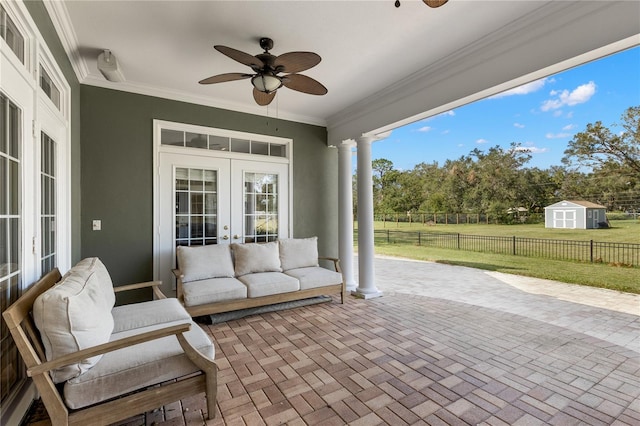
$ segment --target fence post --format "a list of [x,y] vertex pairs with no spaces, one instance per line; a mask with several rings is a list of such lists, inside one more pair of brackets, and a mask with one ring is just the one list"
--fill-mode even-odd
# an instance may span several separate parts
[[390,241],[390,231],[391,230],[387,229],[387,242],[389,245]]
[[590,261],[592,264],[594,260],[593,257],[593,241],[591,238],[590,243]]
[[459,251],[460,247],[460,233],[457,233],[457,248]]
[[422,232],[418,231],[418,246],[422,245],[421,244],[421,233]]
[[513,254],[515,257],[516,253],[516,236],[513,236],[513,240],[512,238],[513,244]]

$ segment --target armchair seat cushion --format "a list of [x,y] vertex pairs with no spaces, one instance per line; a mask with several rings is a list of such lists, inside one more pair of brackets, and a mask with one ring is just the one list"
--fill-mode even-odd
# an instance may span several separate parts
[[177,321],[190,321],[191,317],[176,298],[166,298],[132,304],[117,306],[112,309],[112,314],[114,321],[113,333],[118,333],[134,329],[146,327],[158,324],[164,324]]
[[340,273],[320,267],[305,267],[285,271],[285,274],[295,278],[299,281],[301,290],[323,287],[329,285],[342,284],[343,280]]
[[247,288],[247,294],[249,298],[259,297],[296,291],[300,290],[300,286],[297,279],[279,272],[264,272],[262,273],[255,273],[244,275],[238,278],[241,282],[245,284]]
[[[128,347],[104,354],[99,362],[94,367],[77,377],[67,381],[64,386],[64,395],[67,406],[73,409],[81,408],[152,385],[181,377],[200,370],[188,359],[175,336],[170,336]],[[185,333],[185,337],[193,347],[210,359],[214,359],[214,347],[206,333],[194,323],[189,332]],[[183,320],[153,326],[149,326],[115,333],[110,337],[112,341],[175,324],[184,323]]]
[[183,297],[185,306],[193,306],[201,304],[217,302],[230,300],[247,298],[247,287],[241,282],[234,278],[215,278],[211,279],[183,283]]

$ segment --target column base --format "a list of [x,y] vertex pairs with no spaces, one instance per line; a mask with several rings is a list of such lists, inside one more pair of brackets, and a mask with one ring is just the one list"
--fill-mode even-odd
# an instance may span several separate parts
[[359,291],[357,289],[353,291],[351,291],[351,295],[356,297],[359,298],[367,300],[367,299],[371,299],[384,296],[382,292],[378,291],[371,293],[363,293]]
[[357,290],[357,284],[355,283],[346,283],[345,286],[347,293],[351,293]]

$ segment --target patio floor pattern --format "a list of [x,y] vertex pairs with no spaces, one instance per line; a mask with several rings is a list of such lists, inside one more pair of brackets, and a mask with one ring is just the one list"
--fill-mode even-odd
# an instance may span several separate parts
[[[536,294],[510,284],[492,274],[473,269],[391,259],[376,259],[376,273],[381,284],[396,271],[402,271],[404,283],[395,276],[392,286],[379,285],[385,296],[364,301],[349,296],[345,304],[327,303],[260,315],[215,325],[201,325],[214,339],[219,370],[218,410],[215,419],[205,420],[205,397],[192,397],[118,424],[123,425],[344,425],[415,425],[540,425],[640,425],[640,315],[558,299],[558,295]],[[620,294],[620,301],[633,311],[639,299]],[[597,303],[604,298],[596,289],[584,288]],[[420,290],[410,288],[420,282]]]

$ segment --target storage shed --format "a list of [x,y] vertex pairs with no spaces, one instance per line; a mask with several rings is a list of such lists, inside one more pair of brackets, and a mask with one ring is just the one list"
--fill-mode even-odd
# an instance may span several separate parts
[[584,201],[572,201],[564,200],[545,207],[545,228],[552,228],[577,229],[596,229],[600,227],[599,223],[606,222],[606,207],[595,203]]

